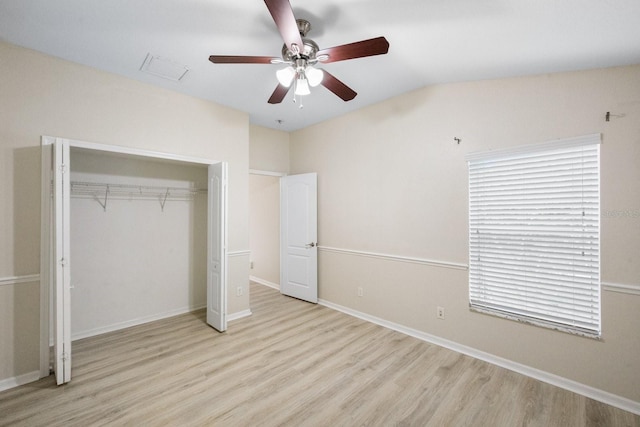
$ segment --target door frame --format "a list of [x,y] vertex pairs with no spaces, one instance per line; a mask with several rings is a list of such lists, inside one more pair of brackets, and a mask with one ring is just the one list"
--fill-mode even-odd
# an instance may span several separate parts
[[[290,174],[283,172],[279,172],[263,170],[249,169],[249,175],[269,176],[279,178],[278,185],[280,189],[281,182],[281,178],[288,176]],[[260,282],[266,286],[271,287],[280,291],[280,276],[278,276],[278,289],[273,286],[277,284],[267,284],[268,282]],[[278,250],[278,265],[280,269],[281,259],[280,250]],[[279,191],[278,198],[278,205],[280,208],[282,194]],[[254,279],[255,277],[251,275],[251,269],[249,275],[250,279]],[[279,213],[279,217],[278,221],[280,221],[280,211]],[[280,246],[280,235],[278,242]],[[249,235],[249,240],[251,240],[251,235]]]
[[[249,169],[249,175],[255,175],[270,176],[279,178],[279,186],[278,205],[280,210],[279,215],[279,220],[280,226],[282,221],[282,208],[283,194],[282,192],[283,178],[297,175],[299,174],[293,174],[263,170]],[[257,281],[264,285],[275,288],[282,293],[282,262],[283,258],[282,256],[283,234],[284,232],[281,228],[279,238],[279,243],[280,249],[278,252],[278,262],[280,273],[277,284],[276,283],[272,284],[265,281]],[[253,280],[258,279],[250,274],[250,278]],[[316,244],[315,250],[319,250],[320,246]],[[277,289],[273,285],[278,285]],[[250,235],[248,239],[252,239]]]
[[[209,159],[121,146],[110,145],[50,136],[41,136],[41,214],[40,307],[40,378],[50,375],[50,348],[53,335],[51,333],[53,325],[51,321],[52,305],[51,291],[53,270],[52,265],[53,247],[54,241],[51,221],[52,199],[50,191],[52,175],[51,167],[52,155],[51,150],[44,147],[52,147],[56,141],[65,142],[72,148],[80,148],[116,154],[132,155],[154,159],[161,159],[207,166],[226,162]],[[221,235],[223,251],[223,262],[227,265],[227,257],[226,230],[228,222],[228,217],[225,210],[224,219],[225,232]],[[227,295],[227,275],[223,274],[221,284],[223,295]],[[224,306],[224,315],[226,319],[226,306],[227,302],[225,297]],[[228,202],[220,209],[226,209]]]

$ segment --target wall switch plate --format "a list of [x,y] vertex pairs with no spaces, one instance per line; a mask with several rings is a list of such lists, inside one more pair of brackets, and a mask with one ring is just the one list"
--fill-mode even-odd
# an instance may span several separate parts
[[436,315],[438,319],[440,319],[444,320],[445,318],[445,309],[442,307],[438,306]]
[[243,295],[243,289],[240,285],[239,287],[238,285],[236,295],[239,297]]
[[363,295],[363,289],[362,287],[358,287],[357,290],[357,295],[358,297],[362,297]]

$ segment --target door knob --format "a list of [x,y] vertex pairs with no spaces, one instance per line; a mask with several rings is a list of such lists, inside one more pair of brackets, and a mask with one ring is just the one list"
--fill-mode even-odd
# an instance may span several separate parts
[[306,244],[305,247],[308,248],[312,248],[316,246],[317,245],[313,242],[309,243],[311,244]]

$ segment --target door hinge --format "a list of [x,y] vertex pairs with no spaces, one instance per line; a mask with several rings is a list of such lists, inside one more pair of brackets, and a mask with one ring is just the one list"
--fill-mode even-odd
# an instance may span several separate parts
[[65,265],[66,267],[67,262],[65,258],[61,258],[60,261],[60,265],[64,267]]
[[68,360],[69,358],[69,356],[67,352],[62,352],[61,357],[61,359],[63,362]]
[[67,169],[66,164],[62,163],[64,164],[61,164],[59,170],[60,168],[61,173],[65,174]]

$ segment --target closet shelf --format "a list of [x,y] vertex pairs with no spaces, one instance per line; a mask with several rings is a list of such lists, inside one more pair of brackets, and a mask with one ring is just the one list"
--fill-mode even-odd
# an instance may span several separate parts
[[126,200],[158,200],[163,211],[166,201],[187,201],[192,200],[195,196],[208,193],[206,189],[191,187],[153,186],[143,185],[102,183],[74,181],[70,181],[70,193],[71,197],[82,198],[88,198],[96,200],[103,208],[106,212],[107,203],[109,199]]

